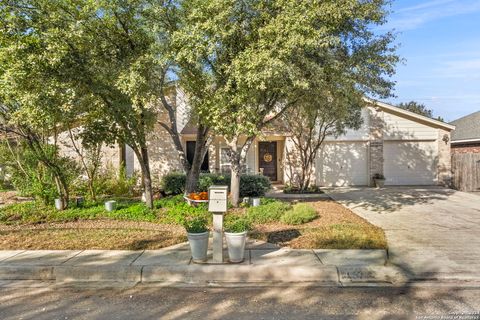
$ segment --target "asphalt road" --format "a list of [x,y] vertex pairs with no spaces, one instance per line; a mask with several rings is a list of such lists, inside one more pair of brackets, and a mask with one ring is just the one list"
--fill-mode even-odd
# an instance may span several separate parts
[[329,319],[480,319],[480,288],[438,287],[392,288],[337,288],[315,287],[270,287],[248,288],[183,288],[137,287],[129,289],[57,288],[48,287],[30,288],[0,288],[0,320],[13,319],[161,319]]

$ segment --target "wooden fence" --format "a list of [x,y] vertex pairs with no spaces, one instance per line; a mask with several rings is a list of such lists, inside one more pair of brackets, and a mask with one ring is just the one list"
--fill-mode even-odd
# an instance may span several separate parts
[[480,191],[480,153],[453,153],[452,156],[452,161],[453,183],[454,188],[463,191]]

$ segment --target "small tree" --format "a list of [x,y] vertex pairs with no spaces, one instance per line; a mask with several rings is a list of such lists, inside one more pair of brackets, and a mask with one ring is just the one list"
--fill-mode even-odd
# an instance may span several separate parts
[[361,113],[361,108],[364,104],[350,104],[346,101],[338,101],[338,99],[331,99],[329,100],[310,100],[310,104],[306,101],[304,105],[293,108],[286,114],[282,115],[282,123],[284,124],[286,131],[290,133],[290,138],[293,144],[293,148],[289,149],[286,146],[286,158],[289,171],[290,184],[295,188],[301,191],[307,190],[311,184],[311,179],[318,151],[322,146],[326,138],[330,136],[337,136],[345,132],[346,128],[358,129],[362,122]]

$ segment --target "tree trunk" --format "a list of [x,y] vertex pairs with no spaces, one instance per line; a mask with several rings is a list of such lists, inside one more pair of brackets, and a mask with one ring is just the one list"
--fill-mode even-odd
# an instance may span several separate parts
[[247,138],[245,142],[240,149],[237,144],[238,137],[229,142],[229,156],[231,164],[231,183],[230,187],[231,197],[231,202],[234,207],[238,207],[240,200],[240,178],[242,166],[245,162],[246,157],[249,149],[255,137],[251,137]]
[[146,205],[148,208],[153,209],[153,196],[152,183],[149,163],[148,150],[146,146],[142,146],[139,151],[137,148],[133,148],[134,151],[140,164],[142,176],[142,185],[144,193],[145,193]]
[[[231,167],[231,183],[230,187],[231,195],[231,202],[234,207],[238,207],[240,200],[240,177],[241,165],[239,160],[238,162],[234,164],[232,160]],[[239,159],[239,157],[236,158]]]
[[198,186],[199,176],[200,176],[201,166],[204,160],[208,146],[206,142],[206,132],[205,128],[199,124],[197,132],[195,149],[193,161],[191,166],[187,173],[187,177],[186,182],[185,191],[188,195],[188,193],[195,192]]
[[149,162],[148,151],[146,146],[143,146],[141,149],[142,158],[143,162],[142,168],[144,189],[145,194],[146,204],[148,208],[153,209],[153,196],[152,185],[150,169]]

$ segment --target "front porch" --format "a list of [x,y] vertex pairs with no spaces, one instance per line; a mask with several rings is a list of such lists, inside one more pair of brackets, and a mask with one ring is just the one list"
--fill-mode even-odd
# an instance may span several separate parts
[[[245,165],[243,171],[247,174],[262,174],[270,178],[273,184],[282,184],[286,182],[285,159],[286,136],[282,135],[269,135],[255,139],[250,148],[247,154]],[[226,173],[230,172],[231,164],[227,155],[228,145],[223,137],[215,137],[209,148],[202,167],[202,171],[217,173]],[[187,158],[192,160],[195,144],[195,135],[183,135],[182,139],[187,151]],[[239,142],[244,143],[244,140]]]

